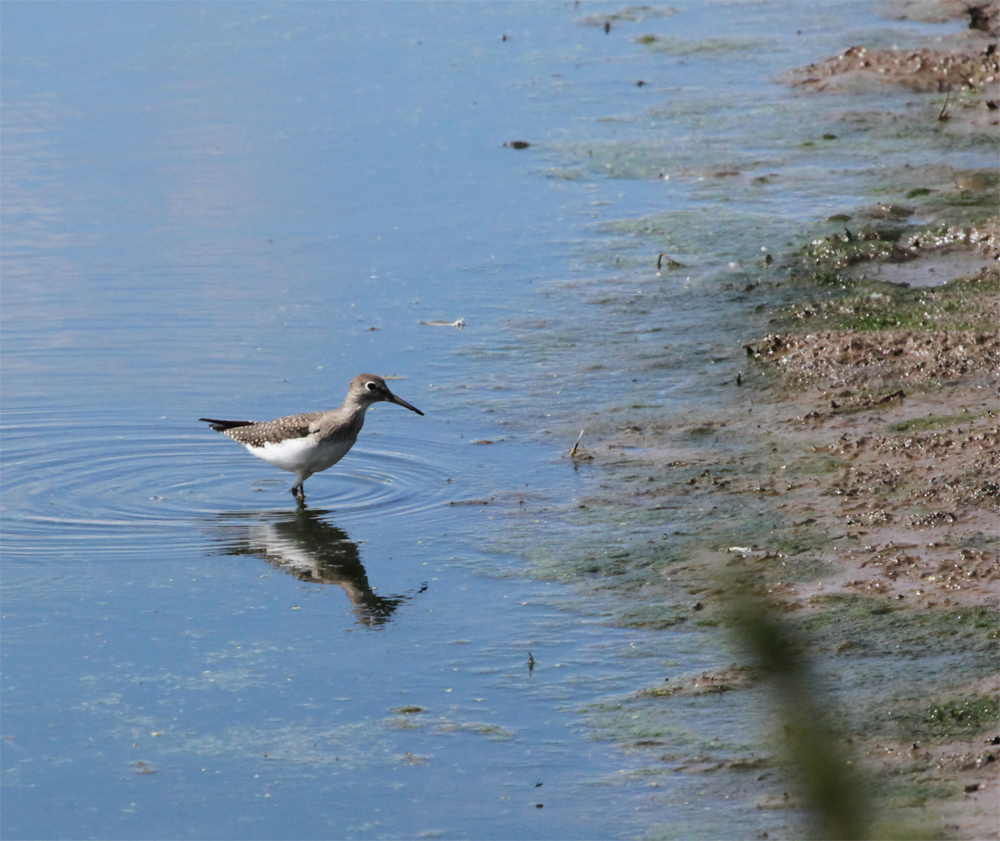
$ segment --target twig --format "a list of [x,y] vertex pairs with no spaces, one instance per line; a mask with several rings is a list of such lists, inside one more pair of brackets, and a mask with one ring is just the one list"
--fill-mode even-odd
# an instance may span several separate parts
[[942,122],[947,120],[950,118],[946,114],[950,98],[950,90],[946,94],[946,98],[938,117],[938,121]]

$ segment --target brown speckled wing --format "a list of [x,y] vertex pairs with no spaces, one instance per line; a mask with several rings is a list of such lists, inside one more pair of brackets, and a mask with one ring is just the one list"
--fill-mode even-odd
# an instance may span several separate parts
[[310,423],[318,417],[320,413],[308,413],[297,415],[289,416],[266,422],[255,423],[251,425],[232,428],[224,430],[224,434],[243,444],[255,447],[259,447],[269,443],[277,443],[287,439],[307,437],[310,433]]

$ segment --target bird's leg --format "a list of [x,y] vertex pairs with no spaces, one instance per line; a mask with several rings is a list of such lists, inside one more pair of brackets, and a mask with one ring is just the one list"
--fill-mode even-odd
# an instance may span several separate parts
[[311,472],[306,472],[297,474],[298,481],[296,483],[291,489],[292,494],[297,496],[300,503],[306,498],[304,491],[304,481],[314,474]]

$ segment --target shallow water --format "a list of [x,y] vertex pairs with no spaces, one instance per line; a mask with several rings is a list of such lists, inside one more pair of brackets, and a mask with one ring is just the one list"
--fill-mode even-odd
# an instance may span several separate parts
[[[960,27],[884,23],[861,3],[846,26],[838,4],[678,4],[679,11],[594,26],[619,8],[611,4],[189,4],[5,4],[3,11],[3,600],[5,837],[129,838],[706,837],[795,834],[796,815],[755,810],[751,792],[688,774],[645,775],[643,760],[621,753],[603,734],[651,725],[622,703],[638,689],[730,661],[695,634],[615,629],[608,605],[527,573],[527,558],[581,536],[558,513],[598,477],[564,459],[578,413],[636,403],[694,411],[738,362],[740,332],[753,332],[741,291],[762,247],[779,255],[791,231],[866,200],[863,173],[897,137],[874,138],[865,158],[821,159],[782,129],[840,107],[865,108],[858,98],[816,100],[771,83],[777,74],[873,36],[895,44],[924,31],[955,33]],[[308,481],[309,510],[297,512],[287,489],[293,481],[195,421],[199,416],[266,418],[337,405],[351,376],[365,370],[396,376],[389,386],[427,416],[376,406],[356,447],[339,466]],[[751,691],[737,707],[712,697],[678,702],[654,726],[673,757],[752,755],[763,715]],[[974,166],[976,151],[949,150],[952,166]],[[660,250],[685,267],[657,273]],[[465,318],[465,330],[420,323]],[[914,151],[914,164],[945,155]]]

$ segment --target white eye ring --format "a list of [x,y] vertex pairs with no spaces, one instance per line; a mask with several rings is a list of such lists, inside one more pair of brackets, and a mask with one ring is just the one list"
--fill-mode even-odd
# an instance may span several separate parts
[[377,385],[374,382],[370,381],[366,383],[366,387],[369,391],[373,391],[377,389]]

